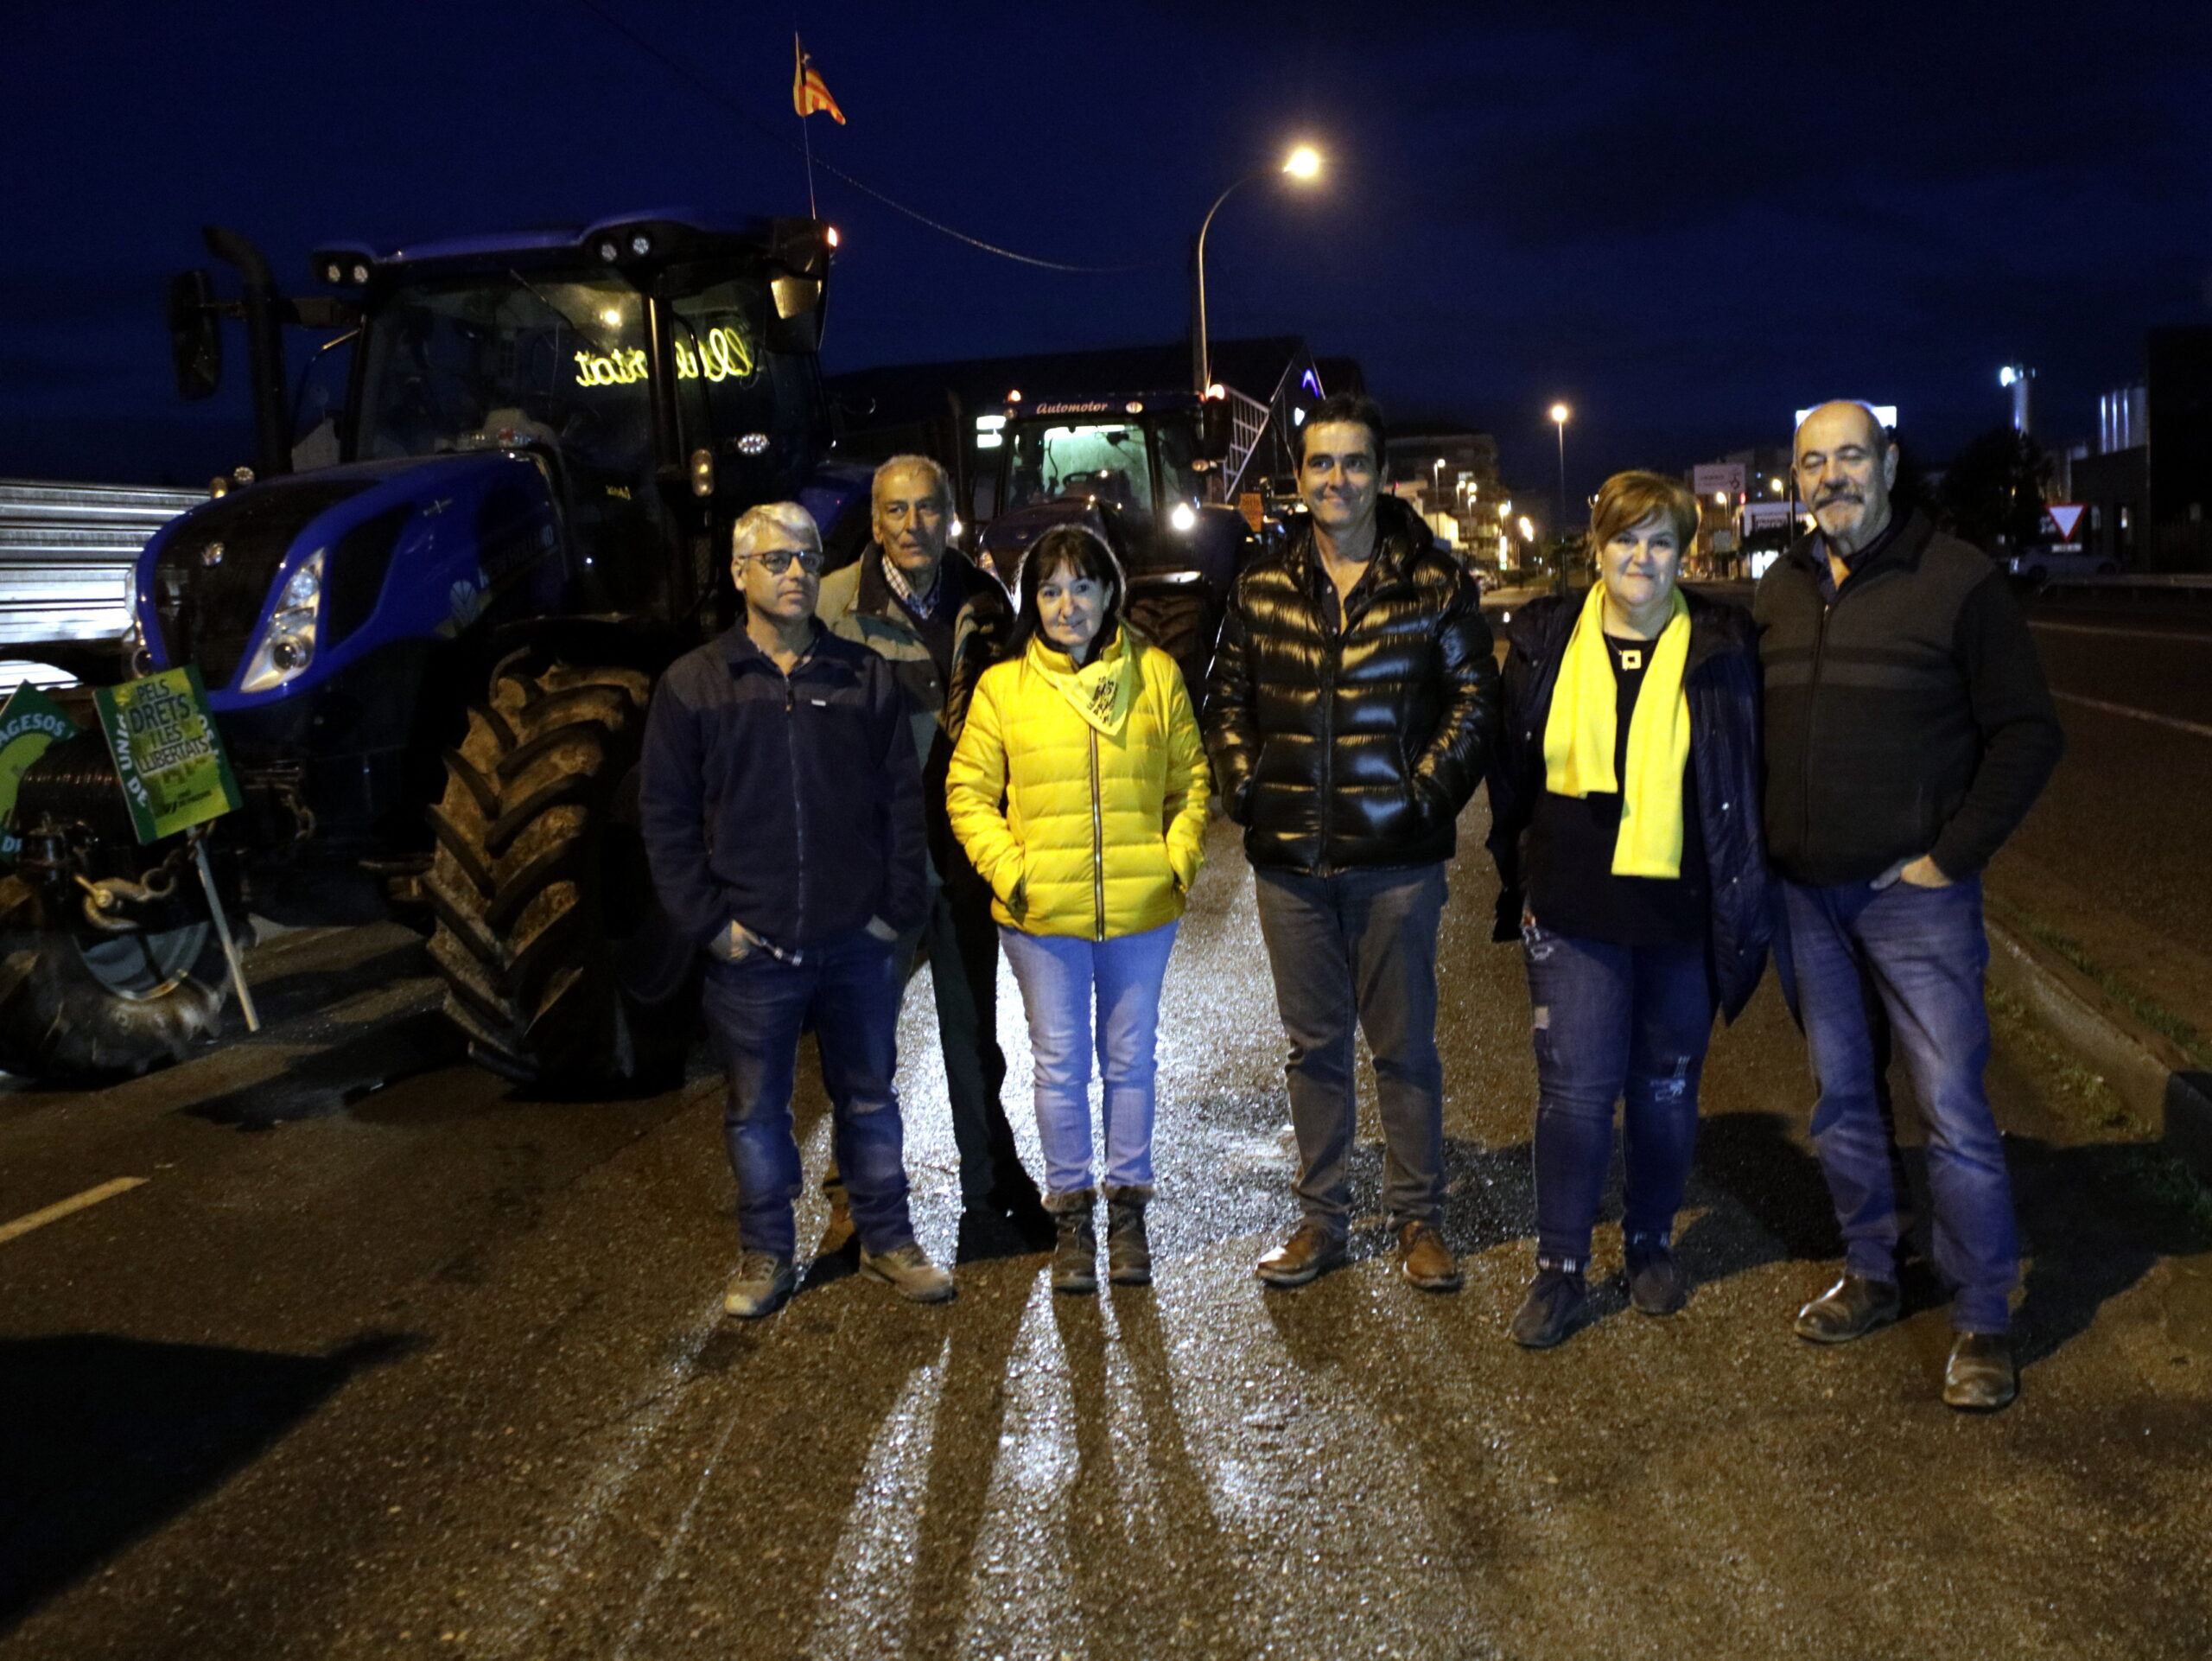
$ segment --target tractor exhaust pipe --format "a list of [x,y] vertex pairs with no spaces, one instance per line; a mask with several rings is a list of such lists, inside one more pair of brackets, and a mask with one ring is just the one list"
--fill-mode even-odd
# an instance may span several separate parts
[[264,479],[291,472],[286,367],[281,332],[283,301],[266,258],[248,239],[226,226],[203,226],[203,239],[212,255],[238,270],[242,282],[249,370],[257,449],[257,475]]

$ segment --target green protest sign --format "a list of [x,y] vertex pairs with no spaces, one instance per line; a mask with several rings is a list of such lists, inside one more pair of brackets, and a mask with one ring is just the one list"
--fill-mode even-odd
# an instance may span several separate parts
[[238,809],[243,800],[213,722],[197,666],[188,665],[94,691],[94,701],[140,842],[149,842]]
[[21,850],[21,835],[14,822],[14,813],[22,775],[55,740],[77,735],[76,723],[60,709],[27,681],[0,708],[0,862],[12,863]]

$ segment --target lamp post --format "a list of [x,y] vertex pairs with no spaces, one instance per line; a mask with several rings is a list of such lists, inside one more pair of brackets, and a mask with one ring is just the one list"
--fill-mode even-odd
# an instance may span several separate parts
[[1322,158],[1310,145],[1301,145],[1294,150],[1278,169],[1262,167],[1234,181],[1217,197],[1205,216],[1196,239],[1193,270],[1193,388],[1203,399],[1211,385],[1208,339],[1205,270],[1205,239],[1213,218],[1229,197],[1243,186],[1275,171],[1304,182],[1319,177]]
[[1563,538],[1567,521],[1565,513],[1566,482],[1564,459],[1564,430],[1571,414],[1569,407],[1562,402],[1553,404],[1548,414],[1556,427],[1558,442],[1558,484],[1556,522],[1558,534]]

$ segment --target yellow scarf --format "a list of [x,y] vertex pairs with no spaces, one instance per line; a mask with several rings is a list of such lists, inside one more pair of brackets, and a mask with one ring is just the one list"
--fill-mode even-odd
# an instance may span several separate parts
[[1603,584],[1591,588],[1560,666],[1544,732],[1546,788],[1555,794],[1578,798],[1618,792],[1623,796],[1620,822],[1611,870],[1617,875],[1679,878],[1683,837],[1682,781],[1690,748],[1690,723],[1683,683],[1690,631],[1686,602],[1678,589],[1673,595],[1673,614],[1656,641],[1629,726],[1625,788],[1616,780],[1617,681],[1603,633]]
[[1076,668],[1069,654],[1050,643],[1040,630],[1030,641],[1029,661],[1088,723],[1109,740],[1118,735],[1132,707],[1139,679],[1136,649],[1125,627],[1082,668]]

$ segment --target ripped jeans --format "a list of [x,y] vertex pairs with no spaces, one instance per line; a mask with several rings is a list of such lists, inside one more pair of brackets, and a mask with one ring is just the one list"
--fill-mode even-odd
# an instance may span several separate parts
[[1623,1142],[1625,1174],[1624,1235],[1632,1246],[1640,1238],[1667,1242],[1687,1184],[1697,1132],[1699,1084],[1714,1013],[1704,942],[1630,947],[1560,934],[1529,924],[1523,929],[1540,1091],[1534,1143],[1540,1264],[1586,1273],[1592,1231],[1611,1156],[1614,1104],[1624,1101]]

